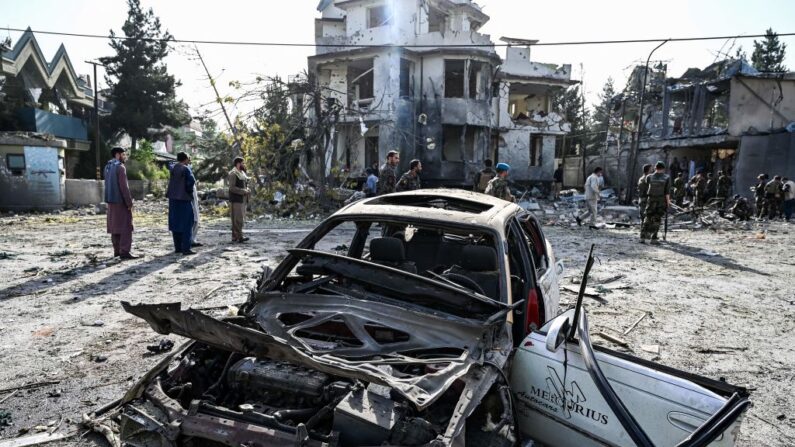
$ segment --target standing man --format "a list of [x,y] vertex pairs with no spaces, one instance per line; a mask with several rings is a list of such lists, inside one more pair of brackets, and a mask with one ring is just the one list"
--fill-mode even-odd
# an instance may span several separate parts
[[399,153],[393,150],[388,152],[386,162],[381,166],[379,174],[378,191],[378,195],[388,194],[396,191],[395,190],[397,181],[396,174],[396,169],[400,160]]
[[192,234],[191,241],[191,247],[200,247],[204,245],[198,241],[197,242],[197,237],[199,226],[200,213],[198,191],[198,183],[195,183],[193,190],[192,207],[193,211],[194,221],[191,234]]
[[375,173],[375,168],[367,168],[366,172],[367,176],[364,187],[364,190],[366,197],[372,197],[376,196],[377,192],[377,185],[379,180]]
[[227,179],[231,206],[232,242],[244,243],[250,239],[243,235],[243,228],[245,221],[248,198],[250,194],[248,187],[248,178],[242,157],[236,157],[233,162],[235,167],[229,172]]
[[731,194],[732,182],[728,175],[725,175],[724,171],[718,171],[717,190],[717,198],[721,200],[720,206],[722,210],[726,206],[726,202]]
[[195,183],[195,179],[191,170],[188,166],[190,160],[186,153],[180,151],[177,155],[177,163],[170,167],[170,178],[166,195],[169,200],[168,225],[173,237],[175,252],[185,255],[196,254],[191,249],[191,244],[193,233],[194,217],[193,204],[193,195]]
[[509,189],[507,177],[509,176],[510,166],[506,163],[498,163],[496,167],[496,177],[489,181],[484,192],[484,193],[507,201],[514,202],[515,200]]
[[582,213],[576,216],[577,225],[582,225],[582,220],[586,217],[590,217],[590,228],[596,229],[597,208],[600,191],[601,178],[603,174],[603,169],[600,167],[596,167],[591,175],[586,180],[584,185],[585,193],[586,210]]
[[494,162],[490,159],[486,159],[484,162],[484,169],[480,170],[475,176],[474,182],[473,191],[477,192],[484,193],[486,188],[488,184],[492,179],[496,177],[496,172],[492,168]]
[[779,217],[780,213],[783,196],[783,185],[781,176],[777,175],[765,186],[765,198],[769,212],[767,217],[771,220]]
[[105,201],[107,205],[107,231],[111,236],[114,252],[114,257],[118,257],[123,260],[139,258],[131,253],[133,225],[132,218],[133,200],[129,188],[125,164],[128,155],[122,147],[114,147],[111,152],[113,158],[107,162],[104,171]]
[[677,206],[682,207],[684,198],[686,193],[685,183],[684,181],[683,172],[679,171],[673,183],[674,194],[675,202]]
[[783,184],[783,195],[784,197],[783,210],[785,218],[788,222],[792,217],[793,213],[795,213],[795,181],[791,180],[786,177],[782,178]]
[[414,158],[410,163],[410,170],[403,174],[397,183],[396,188],[397,191],[409,191],[421,189],[421,182],[419,174],[422,170],[422,166],[420,161]]
[[670,178],[665,173],[665,165],[662,161],[658,161],[655,166],[655,172],[645,177],[640,188],[645,190],[648,197],[646,207],[645,216],[641,228],[640,242],[644,244],[647,239],[650,239],[650,243],[656,245],[660,243],[658,239],[658,232],[663,218],[667,209],[670,205]]
[[757,176],[758,181],[756,185],[753,190],[754,192],[755,199],[756,215],[757,219],[760,219],[767,213],[765,195],[765,189],[767,182],[767,174],[761,174]]
[[691,188],[693,189],[694,199],[691,207],[701,207],[705,204],[706,186],[706,180],[703,171],[699,170],[695,176],[690,180]]
[[707,177],[706,188],[706,199],[708,200],[716,197],[717,191],[717,183],[715,178],[714,178],[712,173],[708,173]]
[[560,200],[560,193],[562,189],[563,181],[564,174],[562,165],[559,165],[553,174],[553,200]]
[[640,220],[643,221],[647,199],[645,188],[642,187],[645,177],[651,173],[652,168],[652,164],[645,164],[642,169],[643,169],[643,174],[639,179],[637,185],[637,191],[639,199],[638,203],[639,207]]

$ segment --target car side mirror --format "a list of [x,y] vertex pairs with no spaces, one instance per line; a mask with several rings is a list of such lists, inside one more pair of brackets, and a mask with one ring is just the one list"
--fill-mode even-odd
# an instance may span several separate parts
[[562,261],[558,261],[555,265],[556,269],[556,272],[558,277],[561,277],[565,269],[564,270],[564,265]]
[[546,346],[547,350],[551,352],[556,352],[565,341],[571,327],[570,318],[569,314],[562,314],[557,317],[551,322],[548,331],[547,329]]

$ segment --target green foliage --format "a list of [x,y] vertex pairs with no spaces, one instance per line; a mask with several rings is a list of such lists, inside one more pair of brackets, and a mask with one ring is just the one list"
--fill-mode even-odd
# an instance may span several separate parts
[[606,138],[606,131],[608,126],[613,126],[612,122],[615,118],[610,119],[614,108],[613,98],[616,96],[613,79],[609,77],[602,89],[602,91],[599,95],[599,102],[594,108],[592,116],[589,125],[588,145],[593,145],[600,148],[604,146]]
[[129,178],[133,180],[159,180],[168,179],[170,175],[169,170],[164,166],[159,168],[155,161],[154,149],[151,142],[147,140],[141,140],[136,150],[132,151],[130,157],[126,163]]
[[154,148],[151,142],[147,140],[141,140],[138,145],[137,150],[132,151],[130,155],[130,159],[146,164],[153,163],[155,159]]
[[765,38],[760,42],[754,40],[754,50],[751,57],[753,66],[758,70],[762,72],[783,72],[787,71],[786,67],[782,64],[785,57],[786,44],[780,42],[777,34],[770,27],[766,32]]
[[[173,76],[168,73],[164,60],[169,51],[168,42],[174,38],[166,31],[162,31],[160,22],[151,9],[144,11],[140,4],[140,0],[128,0],[128,17],[122,27],[123,35],[132,39],[112,39],[110,45],[117,54],[113,56],[101,58],[101,62],[106,66],[106,79],[111,89],[110,99],[115,106],[109,118],[113,132],[123,131],[129,134],[134,141],[147,136],[149,128],[157,128],[168,125],[178,127],[190,121],[186,103],[176,100],[175,88],[178,84]],[[111,29],[110,38],[115,38],[116,34]]]
[[195,162],[194,170],[194,174],[200,182],[214,183],[224,178],[231,168],[232,161],[237,154],[231,143],[231,137],[217,131],[217,125],[214,120],[204,117],[199,119],[202,125],[202,136],[193,142],[198,151],[198,154],[202,157],[200,161]]
[[588,112],[584,106],[584,98],[579,85],[575,85],[565,90],[558,92],[552,99],[553,109],[562,115],[566,121],[571,124],[571,130],[569,135],[566,139],[566,144],[564,148],[565,154],[575,154],[578,144],[580,148],[584,148],[587,142],[587,136],[589,116]]

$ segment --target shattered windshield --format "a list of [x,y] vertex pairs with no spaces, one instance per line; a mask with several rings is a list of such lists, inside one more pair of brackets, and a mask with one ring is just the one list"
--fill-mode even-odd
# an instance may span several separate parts
[[271,289],[297,293],[310,293],[370,295],[399,299],[433,307],[440,303],[468,311],[495,312],[494,306],[482,303],[505,302],[501,276],[502,267],[495,235],[486,229],[443,226],[435,223],[368,220],[340,220],[321,227],[318,233],[311,235],[294,250],[281,268],[290,272],[281,277],[277,274]]

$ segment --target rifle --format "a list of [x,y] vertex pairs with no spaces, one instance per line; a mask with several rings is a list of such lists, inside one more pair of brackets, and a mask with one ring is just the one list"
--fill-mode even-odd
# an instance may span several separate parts
[[666,202],[665,218],[664,223],[664,232],[663,241],[667,241],[668,220],[669,210],[670,205]]

